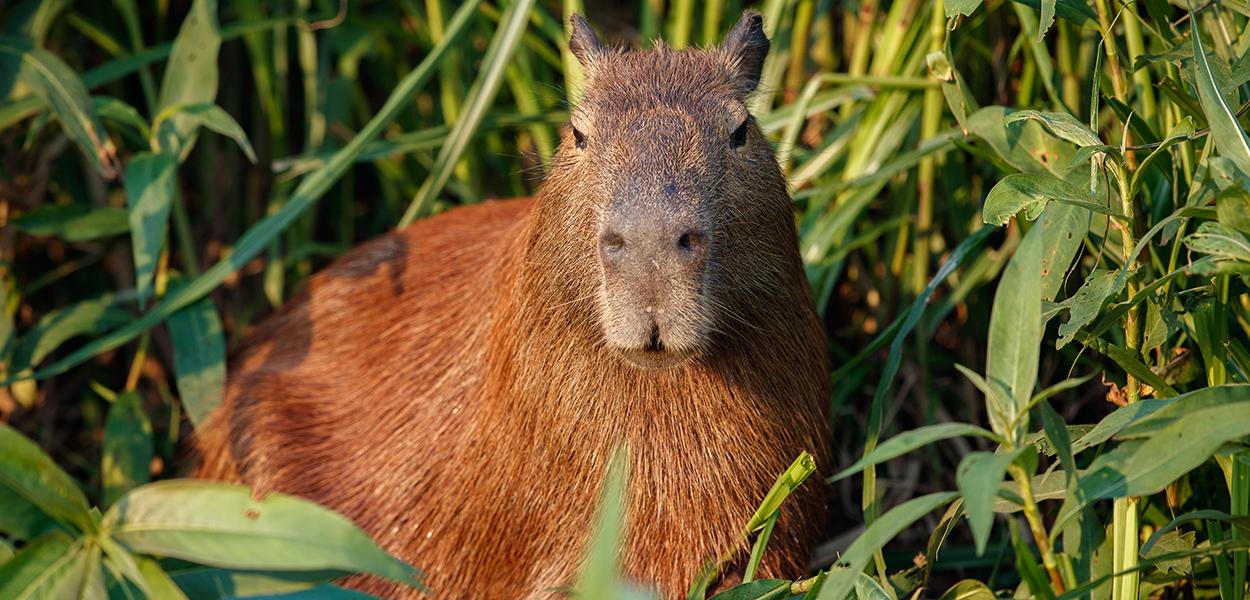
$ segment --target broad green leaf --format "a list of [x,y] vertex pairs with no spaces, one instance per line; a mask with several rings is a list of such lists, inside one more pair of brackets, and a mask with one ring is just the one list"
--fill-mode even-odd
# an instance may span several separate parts
[[[1154,543],[1149,551],[1143,549],[1140,554],[1143,559],[1160,558],[1176,553],[1194,549],[1196,533],[1192,531],[1182,534],[1175,530],[1171,530],[1160,536],[1151,538]],[[1155,565],[1163,574],[1172,571],[1180,575],[1187,575],[1192,571],[1190,559],[1185,558],[1159,560]]]
[[1211,129],[1212,138],[1220,154],[1232,161],[1244,175],[1250,176],[1250,139],[1240,125],[1234,113],[1219,90],[1212,68],[1203,49],[1200,32],[1195,25],[1190,32],[1194,52],[1193,71],[1193,79],[1204,114]]
[[117,98],[105,96],[95,96],[93,100],[97,112],[104,121],[126,126],[133,130],[133,138],[140,142],[147,143],[150,132],[148,123],[134,107]]
[[54,521],[44,513],[35,505],[21,496],[4,491],[0,493],[0,533],[4,534],[15,540],[28,540],[39,536],[57,527]]
[[485,53],[478,78],[474,82],[468,93],[463,113],[450,132],[447,143],[441,148],[428,175],[399,222],[399,227],[407,226],[428,209],[451,177],[452,171],[475,134],[483,116],[491,106],[506,73],[506,69],[524,34],[535,0],[518,0],[509,5],[501,19],[500,24]]
[[752,533],[759,530],[780,507],[787,497],[805,481],[816,469],[815,459],[804,450],[796,459],[778,478],[747,524],[746,531]]
[[419,587],[414,569],[380,549],[370,537],[347,518],[310,501],[273,492],[262,499],[254,499],[249,488],[239,485],[193,480],[168,480],[149,484],[131,491],[117,502],[104,516],[103,528],[117,541],[136,553],[178,558],[205,565],[226,568],[284,570],[338,570],[369,573]]
[[47,515],[66,525],[71,525],[81,531],[94,531],[95,527],[86,498],[72,478],[58,467],[38,446],[9,426],[0,423],[0,491],[18,496],[37,507]]
[[0,537],[0,566],[12,559],[14,555],[14,549],[10,542]]
[[1048,134],[1043,126],[1036,121],[1028,120],[1011,123],[1005,122],[1010,110],[1002,106],[989,106],[979,109],[967,118],[966,130],[985,141],[1004,162],[1025,173],[1038,174],[1050,174],[1058,177],[1063,176],[1073,157],[1073,146]]
[[1116,439],[1127,439],[1147,437],[1194,411],[1244,402],[1250,399],[1250,384],[1227,384],[1218,386],[1203,388],[1175,397],[1155,409],[1144,412],[1120,428],[1115,434]]
[[1120,289],[1116,284],[1123,285],[1123,280],[1119,278],[1117,270],[1095,269],[1087,278],[1075,295],[1070,299],[1070,315],[1068,321],[1060,325],[1058,330],[1059,338],[1056,342],[1056,349],[1060,349],[1072,341],[1076,333],[1094,321],[1108,299],[1119,293]]
[[1002,382],[990,382],[974,371],[958,363],[954,367],[985,395],[987,416],[991,427],[997,437],[1008,431],[1014,418],[1014,405],[1010,398],[1010,393]]
[[611,598],[620,582],[621,552],[627,515],[629,486],[630,455],[627,446],[618,446],[614,451],[607,466],[599,501],[594,529],[589,539],[586,556],[579,573],[576,588],[579,596],[587,598]]
[[47,204],[13,219],[12,223],[19,230],[33,236],[55,236],[69,242],[83,242],[118,235],[128,231],[129,227],[125,210],[120,208],[93,208],[79,204],[69,204],[61,205]]
[[[1026,120],[1032,120],[1040,123],[1055,136],[1079,146],[1097,146],[1102,145],[1101,139],[1091,130],[1070,114],[1065,112],[1051,112],[1031,110],[1020,110],[1010,114],[1005,118],[1008,124]],[[1044,28],[1038,33],[1044,33]],[[1051,6],[1053,10],[1053,0]]]
[[74,141],[104,178],[113,180],[120,172],[116,150],[100,122],[86,87],[73,70],[54,54],[32,46],[30,41],[22,38],[0,35],[0,58],[15,62],[18,67],[16,78],[28,87],[51,108],[67,137]]
[[1017,430],[996,432],[1008,439],[1022,439],[1027,423],[1027,415],[1024,411],[1037,380],[1041,335],[1041,292],[1040,285],[1043,231],[1035,228],[1027,233],[1006,267],[995,294],[990,320],[986,368],[988,380],[1006,387],[1011,408],[1004,411],[1016,421]]
[[166,323],[172,340],[174,353],[174,368],[178,390],[183,405],[193,425],[198,428],[220,403],[224,397],[226,370],[226,354],[223,328],[212,301],[208,298],[203,298],[171,315]]
[[1167,485],[1204,462],[1224,443],[1250,434],[1250,420],[1244,417],[1250,413],[1250,394],[1244,401],[1195,411],[1181,416],[1169,425],[1156,431],[1147,439],[1126,441],[1114,449],[1098,457],[1089,467],[1079,484],[1089,501],[1105,498],[1149,495],[1159,491]]
[[992,527],[995,516],[993,508],[1007,468],[1020,454],[1021,448],[1014,451],[998,453],[984,452],[974,452],[965,456],[961,461],[957,471],[957,483],[960,494],[964,499],[968,521],[973,533],[977,556],[983,555]]
[[965,423],[942,423],[922,427],[899,434],[883,442],[874,450],[855,463],[828,479],[830,483],[844,479],[861,471],[869,466],[887,461],[937,441],[954,437],[978,436],[995,441],[1001,441],[995,434],[977,426]]
[[944,4],[947,18],[952,19],[958,16],[970,16],[981,4],[981,0],[951,0]]
[[245,132],[229,113],[217,105],[210,103],[182,105],[167,108],[155,121],[157,139],[153,141],[153,147],[159,147],[164,152],[182,152],[181,158],[185,160],[189,147],[181,147],[177,126],[190,126],[189,131],[194,132],[196,128],[202,126],[234,140],[250,161],[256,164],[257,158]]
[[1042,299],[1048,301],[1054,300],[1064,283],[1068,271],[1090,227],[1093,215],[1091,211],[1081,207],[1059,203],[1050,203],[1034,226],[1041,229],[1043,238],[1041,282]]
[[[448,24],[444,39],[428,52],[419,65],[404,77],[392,92],[382,107],[357,135],[322,167],[302,180],[294,193],[279,210],[256,223],[238,239],[231,253],[177,292],[168,295],[143,316],[127,325],[98,338],[50,366],[33,374],[34,379],[43,379],[61,373],[98,355],[128,342],[214,289],[224,280],[269,246],[271,242],[333,186],[354,163],[355,159],[401,111],[409,108],[411,98],[423,88],[444,56],[468,32],[481,0],[468,0],[462,4]],[[13,378],[0,383],[7,386]]]
[[108,294],[97,298],[83,301],[48,314],[41,318],[37,325],[22,336],[14,352],[13,365],[18,372],[35,366],[66,341],[80,335],[96,333],[125,322],[131,318],[129,312],[121,308],[121,295]]
[[1122,216],[1119,212],[1111,208],[1105,201],[1094,198],[1088,191],[1056,177],[1043,174],[1016,173],[1005,177],[995,185],[987,196],[982,211],[983,222],[994,225],[1003,225],[1022,210],[1028,220],[1035,220],[1051,201],[1076,206],[1093,211],[1114,216]]
[[845,600],[854,587],[859,575],[868,564],[874,553],[902,531],[937,508],[957,498],[957,494],[953,492],[940,492],[912,499],[892,509],[877,519],[862,532],[839,559],[837,564],[846,568],[832,570],[821,589],[818,600]]
[[0,566],[0,598],[22,600],[80,598],[88,568],[88,555],[81,541],[75,541],[63,532],[56,532],[33,541],[22,549],[9,561]]
[[105,427],[101,473],[103,484],[102,504],[108,506],[129,490],[150,481],[150,464],[153,456],[152,427],[143,409],[142,402],[138,394],[132,391],[119,394],[109,411]]
[[1055,451],[1065,472],[1067,484],[1071,485],[1076,479],[1078,470],[1070,437],[1069,428],[1062,418],[1047,401],[1043,401],[1038,404],[1046,437]]
[[982,582],[972,579],[966,579],[957,583],[941,595],[940,600],[996,600],[997,596]]
[[791,582],[787,580],[771,579],[762,579],[739,585],[712,596],[710,600],[778,600],[789,596]]
[[375,600],[376,596],[330,584],[322,584],[311,588],[277,594],[267,594],[252,596],[248,596],[248,600]]
[[[172,47],[158,97],[156,114],[159,115],[172,107],[210,103],[216,99],[218,83],[218,70],[217,61],[221,40],[217,22],[217,0],[195,0],[182,24]],[[194,131],[199,125],[194,116],[179,114],[172,117],[172,132],[176,140],[175,156],[186,156],[194,142]]]
[[136,273],[136,286],[141,308],[152,293],[153,281],[160,253],[165,241],[169,217],[176,192],[176,178],[177,157],[167,153],[154,154],[144,153],[132,157],[126,167],[124,180]]
[[1176,517],[1167,524],[1154,532],[1139,549],[1144,556],[1152,551],[1154,544],[1158,542],[1160,537],[1176,529],[1181,523],[1204,520],[1209,520],[1229,523],[1246,535],[1250,536],[1250,517],[1232,515],[1221,511],[1209,509],[1204,509],[1185,513]]
[[1130,424],[1147,416],[1175,402],[1181,401],[1184,397],[1169,400],[1161,399],[1145,399],[1119,408],[1103,419],[1090,431],[1076,440],[1073,444],[1073,452],[1078,454],[1082,451],[1102,444],[1113,437]]
[[[1083,25],[1087,23],[1096,23],[1097,15],[1087,3],[1080,0],[1055,0],[1055,14],[1059,17],[1078,25]],[[1037,10],[1041,10],[1041,0],[1014,0],[1017,2]]]
[[[30,38],[37,45],[41,45],[48,30],[62,11],[70,5],[70,0],[25,0],[16,3],[6,12],[2,31],[6,34]],[[0,99],[4,98],[5,94],[0,94]],[[6,91],[0,88],[0,92]]]
[[1250,240],[1239,232],[1221,223],[1208,221],[1200,224],[1197,230],[1185,238],[1185,244],[1193,251],[1242,262],[1250,262]]
[[1221,192],[1217,199],[1217,213],[1220,224],[1246,235],[1250,235],[1250,192],[1241,187],[1231,187]]
[[269,571],[237,570],[203,567],[194,567],[170,572],[169,576],[190,600],[215,600],[224,593],[237,597],[248,597],[266,594],[284,594],[314,588],[321,584],[348,575],[343,571]]

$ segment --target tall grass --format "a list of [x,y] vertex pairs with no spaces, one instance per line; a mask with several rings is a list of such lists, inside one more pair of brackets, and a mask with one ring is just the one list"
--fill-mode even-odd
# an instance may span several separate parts
[[[1199,3],[1105,0],[766,0],[757,4],[774,44],[752,110],[778,150],[792,188],[803,257],[835,360],[833,413],[839,461],[801,485],[833,485],[839,504],[815,571],[746,581],[726,598],[984,596],[1134,598],[1164,594],[1245,598],[1250,527],[1250,135],[1250,7],[1238,0]],[[648,47],[659,36],[675,47],[715,43],[746,3],[641,0],[620,7],[573,1],[338,3],[327,0],[70,3],[26,0],[0,9],[0,419],[0,593],[197,595],[217,581],[245,582],[207,538],[183,538],[176,550],[205,568],[154,560],[175,548],[139,544],[126,528],[160,516],[193,528],[193,511],[161,516],[137,508],[248,502],[235,488],[164,481],[179,474],[179,440],[221,399],[227,348],[298,288],[307,275],[357,242],[452,206],[533,192],[582,78],[565,45],[567,14],[584,10],[616,40]],[[305,589],[337,594],[304,543],[277,548],[254,536],[231,548],[271,574],[246,580],[250,592]],[[598,558],[588,562],[583,595],[615,594],[613,500],[628,476],[619,469],[605,497]],[[351,533],[331,565],[416,582],[417,575]],[[766,551],[778,491],[745,528],[755,565]],[[281,498],[265,514],[290,512],[326,528],[352,528],[331,512]],[[246,526],[205,508],[221,532]],[[47,556],[72,557],[49,572]]]

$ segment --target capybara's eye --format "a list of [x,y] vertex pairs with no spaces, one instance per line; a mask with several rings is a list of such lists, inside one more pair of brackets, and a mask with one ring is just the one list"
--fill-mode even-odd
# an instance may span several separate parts
[[586,146],[586,139],[584,134],[574,126],[572,127],[575,140],[575,144],[578,149],[584,149]]
[[739,125],[732,134],[730,142],[732,148],[739,148],[745,144],[747,135],[747,128],[749,121],[749,117]]

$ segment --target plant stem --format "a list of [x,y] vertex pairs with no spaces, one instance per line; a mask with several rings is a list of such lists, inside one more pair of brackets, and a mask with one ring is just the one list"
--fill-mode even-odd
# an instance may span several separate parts
[[1064,593],[1065,588],[1051,544],[1043,521],[1032,491],[1030,475],[1020,466],[1013,464],[1007,469],[1019,486],[1021,498],[1023,502],[1022,510],[1041,555],[1044,567],[1051,581],[1052,586],[1056,594]]

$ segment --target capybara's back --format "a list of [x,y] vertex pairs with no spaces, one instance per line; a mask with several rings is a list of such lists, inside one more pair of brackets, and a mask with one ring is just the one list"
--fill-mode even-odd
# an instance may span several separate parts
[[[544,599],[573,584],[585,547],[608,458],[621,442],[629,448],[628,526],[623,556],[626,576],[657,588],[666,597],[681,597],[707,560],[730,555],[729,581],[746,556],[742,529],[778,474],[802,451],[828,457],[828,368],[824,342],[799,259],[789,196],[771,148],[746,110],[744,99],[755,88],[768,46],[758,14],[747,13],[717,50],[623,52],[602,47],[586,23],[575,16],[570,46],[587,72],[585,91],[536,199],[493,202],[449,211],[361,246],[310,279],[304,291],[253,332],[231,366],[226,398],[196,438],[200,477],[235,480],[316,500],[351,517],[391,552],[425,571],[433,596]],[[769,545],[765,572],[801,577],[824,515],[824,488],[815,481],[788,500]],[[353,586],[389,597],[418,593],[378,579],[357,578]]]

